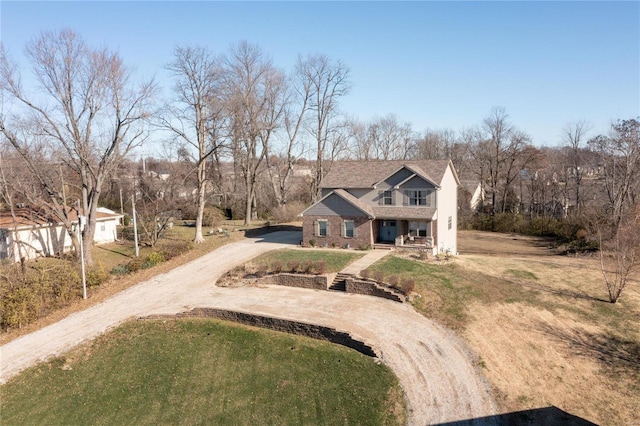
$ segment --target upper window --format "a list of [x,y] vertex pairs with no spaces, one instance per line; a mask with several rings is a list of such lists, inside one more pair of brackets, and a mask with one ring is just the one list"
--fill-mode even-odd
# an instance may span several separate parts
[[408,204],[414,206],[428,206],[430,205],[428,197],[428,191],[424,190],[408,190],[407,193],[408,200]]
[[383,205],[393,205],[393,195],[392,191],[384,191],[383,196]]

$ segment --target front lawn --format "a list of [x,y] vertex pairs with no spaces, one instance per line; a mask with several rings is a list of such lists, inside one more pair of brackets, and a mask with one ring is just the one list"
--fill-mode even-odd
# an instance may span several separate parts
[[402,424],[404,417],[402,395],[396,378],[386,366],[374,363],[373,359],[344,347],[307,338],[206,319],[191,320],[141,321],[128,323],[86,345],[48,363],[29,369],[2,387],[1,418],[3,425],[41,424],[83,424],[102,425],[125,424],[358,424],[363,425]]
[[302,263],[308,261],[313,262],[326,262],[326,272],[331,273],[338,272],[351,263],[363,256],[364,252],[343,251],[331,250],[314,250],[308,249],[302,250],[282,249],[266,253],[252,260],[255,265],[265,265],[269,268],[275,262],[279,262],[283,265],[283,270],[288,270],[287,265],[290,261]]

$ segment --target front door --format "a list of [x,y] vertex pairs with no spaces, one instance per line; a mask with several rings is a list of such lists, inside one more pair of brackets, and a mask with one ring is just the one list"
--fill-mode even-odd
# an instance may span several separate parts
[[379,238],[381,242],[395,242],[396,234],[396,220],[381,220],[380,223],[380,233]]

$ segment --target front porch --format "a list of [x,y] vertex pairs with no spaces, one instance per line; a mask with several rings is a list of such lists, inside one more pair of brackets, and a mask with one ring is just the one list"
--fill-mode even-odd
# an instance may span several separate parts
[[386,248],[397,247],[421,249],[433,249],[434,245],[433,231],[433,221],[401,220],[376,219],[373,222],[374,241],[373,248]]

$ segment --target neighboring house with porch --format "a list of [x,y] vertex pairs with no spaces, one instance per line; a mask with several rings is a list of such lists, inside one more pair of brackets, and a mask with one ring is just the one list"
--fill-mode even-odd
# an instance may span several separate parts
[[366,247],[379,244],[425,248],[436,254],[440,252],[457,253],[457,189],[459,181],[452,163],[447,160],[392,160],[388,161],[345,161],[335,162],[321,184],[322,198],[300,214],[303,219],[303,245]]
[[[15,209],[15,217],[8,211],[0,212],[0,259],[8,259],[14,262],[19,262],[21,256],[27,259],[59,255],[71,250],[73,246],[71,237],[63,225],[31,209]],[[96,227],[93,242],[97,244],[113,242],[117,239],[117,228],[123,216],[105,208],[98,208],[96,220]],[[70,216],[73,223],[78,221],[76,211],[71,211]]]

